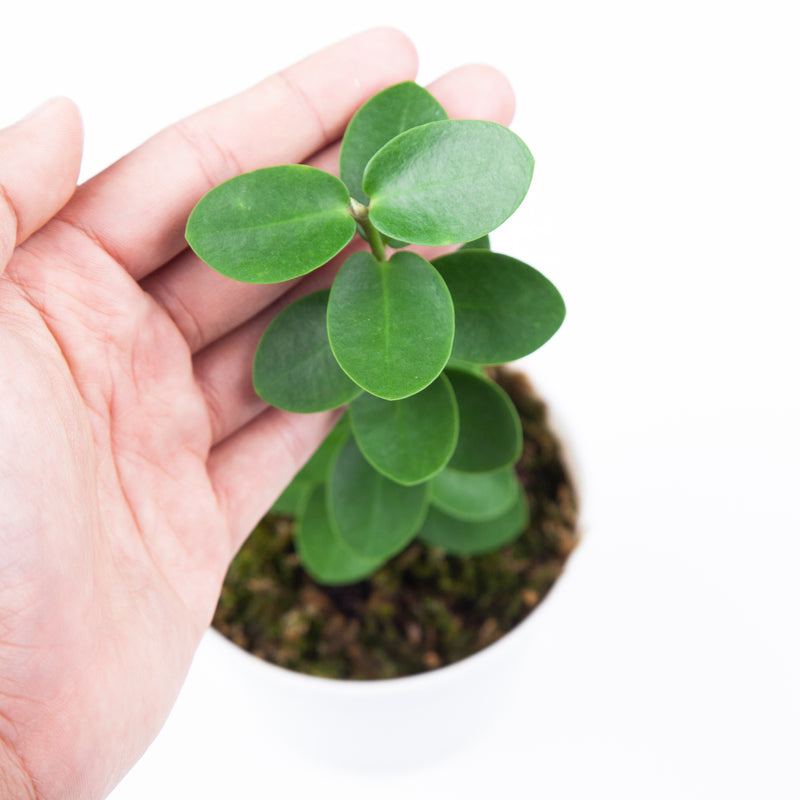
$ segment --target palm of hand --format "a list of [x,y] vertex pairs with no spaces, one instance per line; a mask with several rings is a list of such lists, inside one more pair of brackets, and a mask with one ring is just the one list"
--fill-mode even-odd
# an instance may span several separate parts
[[[39,729],[40,747],[50,754],[64,748],[66,730],[81,731],[90,719],[109,727],[136,714],[149,731],[158,728],[162,708],[171,702],[208,618],[234,538],[206,470],[212,432],[205,399],[193,376],[191,352],[174,322],[109,255],[68,224],[55,222],[19,249],[8,269],[0,298],[7,324],[0,331],[0,368],[6,384],[26,392],[17,403],[1,407],[3,436],[17,439],[7,454],[40,454],[35,460],[4,457],[4,496],[12,499],[9,532],[5,537],[2,608],[18,610],[3,621],[0,651],[4,689],[3,716]],[[156,697],[147,675],[156,666],[165,674]],[[104,719],[104,708],[126,710],[115,719]],[[85,763],[92,753],[74,753],[75,763]],[[122,730],[105,729],[102,736],[121,736]],[[71,741],[75,748],[84,744],[79,736]]]

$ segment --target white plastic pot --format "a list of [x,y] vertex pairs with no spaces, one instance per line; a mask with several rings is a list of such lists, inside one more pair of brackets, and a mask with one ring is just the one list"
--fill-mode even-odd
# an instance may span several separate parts
[[[237,682],[255,708],[263,709],[264,724],[280,732],[280,739],[314,760],[363,771],[419,766],[435,762],[467,745],[484,730],[503,703],[513,701],[506,692],[512,672],[526,664],[525,652],[535,647],[538,625],[549,610],[550,595],[561,591],[566,577],[562,575],[542,602],[521,623],[490,646],[454,664],[414,676],[372,681],[349,681],[315,677],[287,670],[257,658],[212,629],[207,635],[229,678]],[[581,486],[569,443],[561,437],[562,426],[550,423],[559,434],[564,462],[573,483]]]
[[280,732],[280,738],[313,760],[363,770],[418,766],[437,761],[463,747],[484,730],[501,704],[509,701],[506,692],[511,672],[525,663],[524,653],[535,641],[538,622],[548,613],[548,597],[526,619],[494,644],[459,662],[423,674],[376,681],[345,681],[304,675],[270,664],[243,650],[212,629],[207,635],[225,666],[229,678],[236,681],[255,707],[263,709],[264,724]]

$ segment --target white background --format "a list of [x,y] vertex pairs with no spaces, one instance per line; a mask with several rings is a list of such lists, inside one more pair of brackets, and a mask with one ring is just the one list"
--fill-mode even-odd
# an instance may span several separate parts
[[532,190],[519,213],[493,237],[496,248],[532,262],[558,285],[568,305],[567,321],[554,340],[525,362],[570,439],[582,479],[584,541],[543,615],[536,639],[511,690],[513,700],[469,750],[440,764],[381,777],[314,766],[280,750],[256,752],[247,731],[220,733],[217,724],[235,722],[237,708],[203,650],[165,732],[114,794],[114,800],[239,797],[393,797],[694,798],[800,798],[800,512],[796,496],[800,472],[800,382],[798,378],[800,276],[800,31],[790,2],[633,1],[434,3],[179,2],[144,0],[134,3],[5,3],[0,19],[0,124],[8,124],[51,95],[67,94],[81,106],[86,128],[85,178],[166,124],[248,85],[327,44],[375,24],[390,24],[407,32],[419,47],[422,83],[461,63],[484,61],[503,69],[516,89],[518,111],[514,125],[538,160]]

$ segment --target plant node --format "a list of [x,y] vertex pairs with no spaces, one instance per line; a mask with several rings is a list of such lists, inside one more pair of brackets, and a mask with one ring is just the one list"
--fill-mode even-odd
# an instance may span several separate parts
[[360,226],[373,254],[378,261],[383,262],[387,261],[384,242],[381,234],[372,223],[369,217],[369,208],[350,196],[349,205],[349,211],[351,215]]

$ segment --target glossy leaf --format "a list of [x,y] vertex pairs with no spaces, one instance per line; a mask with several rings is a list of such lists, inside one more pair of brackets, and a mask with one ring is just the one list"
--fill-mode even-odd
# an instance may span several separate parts
[[447,119],[447,114],[435,98],[422,87],[412,82],[404,82],[390,87],[375,95],[362,106],[349,123],[342,140],[340,159],[340,177],[348,188],[350,195],[363,204],[368,206],[369,200],[363,189],[363,173],[367,163],[377,151],[398,134],[424,123]]
[[303,515],[298,524],[295,541],[300,560],[304,567],[317,582],[332,585],[338,585],[352,583],[367,577],[381,565],[383,559],[370,559],[357,555],[348,547],[331,524],[327,510],[324,486],[318,486],[311,493]]
[[309,413],[333,409],[346,404],[361,393],[361,388],[354,383],[341,368],[332,353],[327,332],[327,309],[329,290],[323,290],[302,297],[281,311],[267,328],[257,348],[253,368],[253,382],[256,391],[262,399],[276,407],[294,412]]
[[511,257],[483,250],[460,250],[437,259],[434,263],[448,286],[455,308],[455,334],[452,354],[454,358],[481,364],[500,364],[520,358],[535,350],[547,341],[561,325],[565,314],[563,299],[553,284],[535,269]]
[[343,265],[333,284],[328,309],[328,334],[335,358],[350,378],[368,392],[384,399],[395,400],[414,394],[429,385],[442,371],[450,355],[454,329],[452,302],[444,282],[436,269],[423,258],[409,251],[399,251],[387,262],[380,262],[368,252],[354,253]]
[[448,369],[447,375],[455,392],[459,411],[459,436],[455,451],[448,465],[450,469],[468,472],[489,472],[507,466],[519,458],[522,447],[522,432],[519,417],[513,404],[503,389],[493,382],[472,372]]
[[432,505],[417,537],[428,545],[441,547],[451,553],[459,555],[477,555],[493,551],[513,541],[525,530],[529,521],[529,511],[525,495],[520,486],[516,499],[511,507],[497,518],[483,521],[466,521],[451,517]]
[[349,411],[355,437],[362,453],[375,469],[398,483],[410,485],[425,481],[444,468],[452,455],[456,444],[458,431],[458,415],[455,396],[448,379],[441,374],[434,382],[420,392],[402,400],[387,401],[365,393],[351,403]]
[[284,281],[307,273],[324,264],[348,244],[355,232],[355,220],[350,216],[348,190],[339,179],[323,171],[304,165],[287,165],[256,170],[233,178],[214,188],[201,199],[190,215],[186,230],[186,240],[200,258],[222,274],[240,281],[255,283],[272,283]]
[[523,141],[507,128],[492,122],[476,120],[446,120],[418,126],[394,138],[378,151],[367,166],[364,177],[364,191],[372,198],[370,216],[372,223],[385,235],[415,244],[442,245],[464,242],[479,238],[497,227],[516,210],[527,192],[533,172],[533,158]]
[[404,486],[390,480],[376,471],[365,459],[355,441],[351,439],[344,445],[334,466],[328,497],[329,509],[334,526],[349,547],[364,558],[387,558],[399,552],[414,536],[424,518],[428,500],[427,484]]
[[431,503],[448,515],[460,519],[478,521],[495,518],[509,509],[517,498],[520,483],[512,466],[489,472],[461,472],[446,468],[431,480]]

